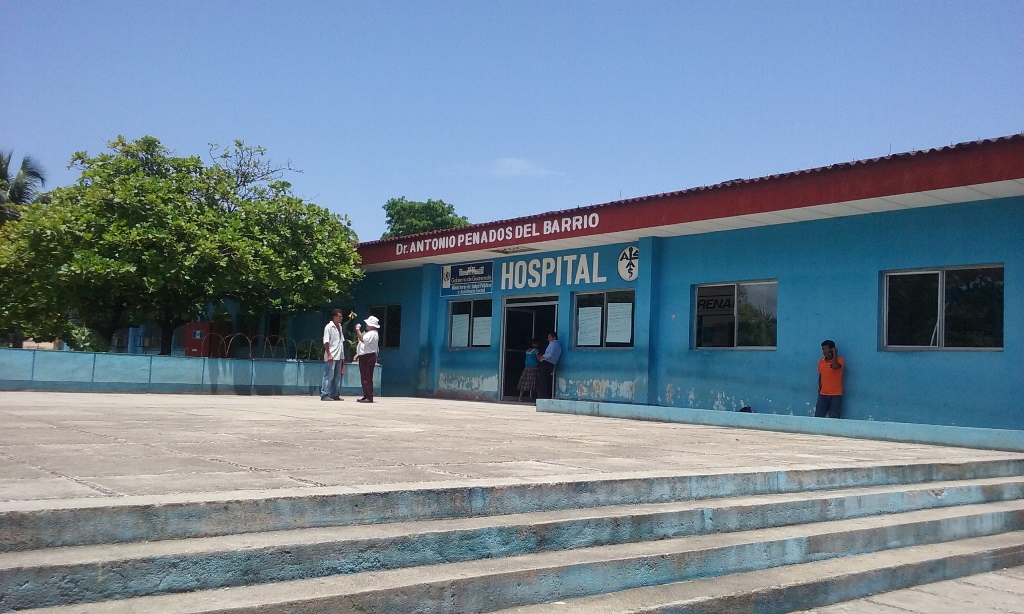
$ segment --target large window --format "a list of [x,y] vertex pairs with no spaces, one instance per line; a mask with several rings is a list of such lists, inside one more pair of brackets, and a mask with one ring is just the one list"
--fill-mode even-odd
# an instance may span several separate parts
[[580,347],[633,347],[634,311],[634,290],[622,290],[596,293],[580,293],[576,294],[575,331],[575,346]]
[[705,285],[696,287],[696,308],[694,312],[696,321],[695,348],[775,348],[777,341],[777,280],[751,282]]
[[451,301],[451,306],[449,327],[450,335],[450,347],[456,348],[463,347],[489,347],[491,343],[491,326],[492,304],[491,298],[466,301]]
[[1004,270],[1002,266],[982,266],[885,273],[885,346],[889,348],[1003,348],[1004,291]]
[[401,328],[401,305],[383,305],[379,306],[370,306],[370,315],[377,317],[381,325],[379,332],[379,344],[381,348],[396,348],[400,347]]

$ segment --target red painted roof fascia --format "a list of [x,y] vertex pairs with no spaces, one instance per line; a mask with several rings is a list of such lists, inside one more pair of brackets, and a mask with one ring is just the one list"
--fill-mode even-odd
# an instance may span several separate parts
[[[1024,135],[967,143],[938,149],[896,155],[749,180],[728,182],[712,186],[512,219],[472,225],[464,228],[431,232],[359,244],[363,265],[422,257],[423,253],[396,254],[395,245],[413,240],[493,229],[533,222],[540,226],[546,221],[597,212],[601,219],[599,227],[573,231],[570,235],[576,237],[769,212],[1024,178]],[[487,249],[495,249],[539,241],[539,236],[488,243]],[[433,255],[479,250],[474,246],[432,250]]]

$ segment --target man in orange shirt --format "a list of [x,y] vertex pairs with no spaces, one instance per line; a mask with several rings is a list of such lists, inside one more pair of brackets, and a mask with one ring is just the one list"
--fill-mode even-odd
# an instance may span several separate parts
[[839,357],[834,341],[826,340],[821,343],[823,357],[818,364],[818,396],[815,408],[815,417],[829,417],[836,418],[840,417],[843,396],[843,376],[845,364],[844,359]]

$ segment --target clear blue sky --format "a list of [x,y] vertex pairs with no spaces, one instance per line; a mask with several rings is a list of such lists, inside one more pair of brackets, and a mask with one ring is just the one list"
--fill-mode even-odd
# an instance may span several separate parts
[[299,196],[351,217],[361,240],[378,239],[385,227],[382,205],[389,197],[444,199],[475,223],[670,191],[1024,131],[1024,0],[831,2],[811,1],[443,1],[367,2],[1,0],[0,13],[0,148],[36,158],[49,172],[50,186],[72,184],[78,175],[65,168],[73,151],[101,152],[113,137],[153,135],[179,155],[206,155],[208,143],[241,139],[304,171],[289,178]]

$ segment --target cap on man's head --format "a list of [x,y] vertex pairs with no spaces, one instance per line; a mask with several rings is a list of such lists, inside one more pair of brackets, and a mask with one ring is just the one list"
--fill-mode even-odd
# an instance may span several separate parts
[[374,316],[369,316],[365,321],[366,325],[370,327],[376,328],[380,328],[379,322],[378,318]]

